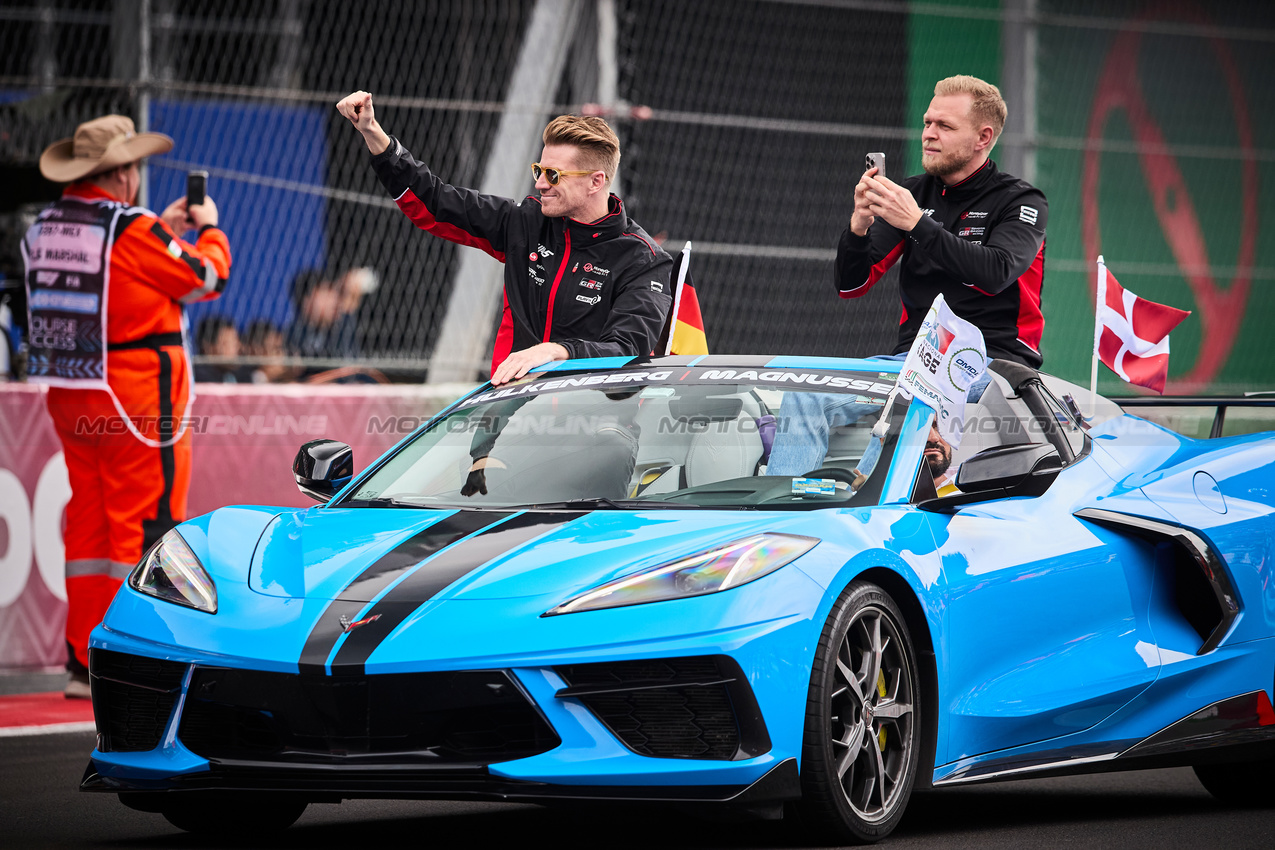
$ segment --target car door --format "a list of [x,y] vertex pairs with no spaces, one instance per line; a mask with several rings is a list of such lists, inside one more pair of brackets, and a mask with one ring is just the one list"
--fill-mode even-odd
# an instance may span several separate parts
[[[1160,665],[1147,616],[1154,570],[1146,549],[1072,515],[1076,510],[1103,505],[1155,509],[1140,491],[1122,491],[1084,451],[1084,435],[1076,431],[1067,434],[1081,450],[1068,452],[1070,461],[1041,496],[981,500],[944,512],[927,512],[937,544],[947,590],[943,643],[939,649],[941,743],[936,759],[941,763],[1082,732],[1109,716],[1156,680]],[[1033,414],[998,375],[984,408],[1004,401],[1013,418],[1001,410],[995,418],[1001,431],[1007,443],[1033,437]]]

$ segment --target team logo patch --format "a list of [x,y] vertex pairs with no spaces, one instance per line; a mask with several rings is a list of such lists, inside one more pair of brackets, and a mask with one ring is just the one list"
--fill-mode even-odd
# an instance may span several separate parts
[[1033,225],[1037,223],[1038,215],[1038,210],[1033,207],[1021,204],[1019,216],[1020,220],[1026,223]]
[[659,281],[652,280],[650,283],[651,290],[657,292],[664,292],[664,284]]
[[593,306],[600,302],[602,296],[588,296],[580,294],[575,297],[577,301]]
[[531,262],[535,262],[539,260],[539,255],[535,252],[531,252],[529,255],[529,259]]

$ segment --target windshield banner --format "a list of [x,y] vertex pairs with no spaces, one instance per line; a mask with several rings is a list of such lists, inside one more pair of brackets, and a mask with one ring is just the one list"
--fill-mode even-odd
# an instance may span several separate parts
[[965,419],[964,410],[968,389],[985,371],[987,359],[983,337],[977,326],[953,314],[940,293],[933,303],[919,330],[899,376],[898,386],[907,396],[916,398],[936,411],[939,434],[953,447],[959,446]]

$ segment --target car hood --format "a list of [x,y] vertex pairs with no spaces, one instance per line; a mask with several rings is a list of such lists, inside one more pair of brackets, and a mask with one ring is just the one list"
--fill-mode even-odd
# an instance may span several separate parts
[[371,601],[392,586],[399,601],[420,603],[441,598],[506,599],[582,591],[603,582],[757,532],[786,531],[801,533],[800,515],[726,511],[597,511],[591,512],[457,511],[363,508],[312,508],[280,514],[265,529],[253,555],[249,581],[254,592],[277,597]]

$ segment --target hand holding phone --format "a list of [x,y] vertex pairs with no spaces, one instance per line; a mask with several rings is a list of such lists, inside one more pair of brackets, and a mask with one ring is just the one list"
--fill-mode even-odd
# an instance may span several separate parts
[[882,152],[871,152],[866,154],[865,161],[865,171],[874,168],[878,169],[877,177],[886,177],[885,164],[885,154]]
[[208,171],[190,171],[187,176],[187,184],[186,191],[187,207],[205,204]]

